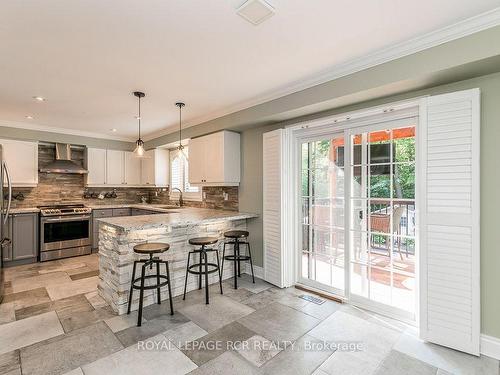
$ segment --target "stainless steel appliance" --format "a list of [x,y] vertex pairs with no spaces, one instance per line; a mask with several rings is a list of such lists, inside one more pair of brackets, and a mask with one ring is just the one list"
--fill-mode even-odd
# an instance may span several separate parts
[[[7,222],[12,199],[12,186],[8,167],[3,157],[3,152],[2,145],[0,145],[0,186],[2,189],[0,196],[0,304],[3,299],[4,291],[4,266],[3,262],[4,256],[4,250],[10,245],[11,241],[8,237]],[[5,189],[7,194],[4,196]]]
[[87,174],[88,170],[77,164],[71,159],[71,145],[68,144],[56,143],[56,156],[55,160],[39,170],[40,172],[45,173],[53,173],[76,174]]
[[91,254],[91,209],[81,204],[72,204],[74,205],[40,206],[40,261],[45,261],[75,256]]

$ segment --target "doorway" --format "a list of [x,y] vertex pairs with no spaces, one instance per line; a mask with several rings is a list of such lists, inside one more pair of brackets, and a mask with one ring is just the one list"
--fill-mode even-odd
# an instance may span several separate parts
[[347,128],[339,132],[308,137],[305,131],[297,143],[300,150],[300,214],[300,252],[298,266],[298,283],[330,293],[362,307],[412,323],[416,321],[416,274],[417,256],[416,231],[416,156],[415,137],[417,117],[413,117],[368,125]]

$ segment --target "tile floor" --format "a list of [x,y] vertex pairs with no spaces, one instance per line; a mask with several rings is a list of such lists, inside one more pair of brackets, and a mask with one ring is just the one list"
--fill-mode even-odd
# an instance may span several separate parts
[[[81,375],[98,374],[292,374],[302,375],[368,374],[499,374],[499,361],[486,357],[478,358],[417,340],[415,329],[404,324],[349,306],[327,301],[319,306],[298,297],[305,292],[292,288],[281,290],[257,279],[255,285],[247,275],[243,275],[238,290],[233,290],[231,280],[224,282],[224,296],[219,294],[217,285],[211,287],[211,305],[204,305],[204,291],[191,291],[184,302],[181,297],[174,298],[175,315],[170,317],[167,303],[149,306],[144,310],[142,327],[135,327],[137,314],[117,316],[97,293],[98,259],[95,255],[6,269],[6,297],[0,307],[0,375],[61,374]],[[337,348],[329,344],[344,345]]]

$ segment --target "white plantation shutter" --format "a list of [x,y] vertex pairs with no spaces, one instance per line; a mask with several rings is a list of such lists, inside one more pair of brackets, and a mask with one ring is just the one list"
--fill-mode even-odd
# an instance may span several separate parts
[[421,183],[420,250],[420,327],[422,339],[479,356],[480,320],[480,288],[479,187],[480,169],[479,158],[480,94],[478,89],[449,94],[434,96],[423,99],[420,111],[420,159],[419,174]]
[[183,177],[182,164],[180,156],[175,156],[172,161],[171,164],[171,188],[177,188],[182,190],[182,181]]
[[285,287],[284,245],[283,235],[285,228],[283,210],[284,188],[284,170],[282,167],[284,160],[284,130],[280,129],[263,134],[263,236],[264,258],[264,277],[266,281],[279,287]]

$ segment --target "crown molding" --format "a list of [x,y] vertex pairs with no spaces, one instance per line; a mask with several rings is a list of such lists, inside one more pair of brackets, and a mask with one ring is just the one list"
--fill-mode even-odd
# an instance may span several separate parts
[[129,142],[133,142],[134,140],[130,138],[116,136],[110,135],[109,136],[104,134],[79,130],[65,128],[55,127],[48,126],[34,123],[27,123],[23,122],[11,121],[0,120],[0,127],[7,127],[11,128],[47,132],[54,133],[58,133],[68,135],[109,140]]
[[[378,50],[374,52],[338,64],[327,70],[304,79],[296,81],[284,87],[236,104],[219,111],[215,111],[186,123],[183,128],[193,126],[249,108],[303,90],[371,68],[445,43],[462,38],[487,29],[500,25],[500,7],[494,9],[436,30]],[[174,133],[176,129],[172,126],[160,131],[149,134],[145,140],[149,141],[158,137]]]

